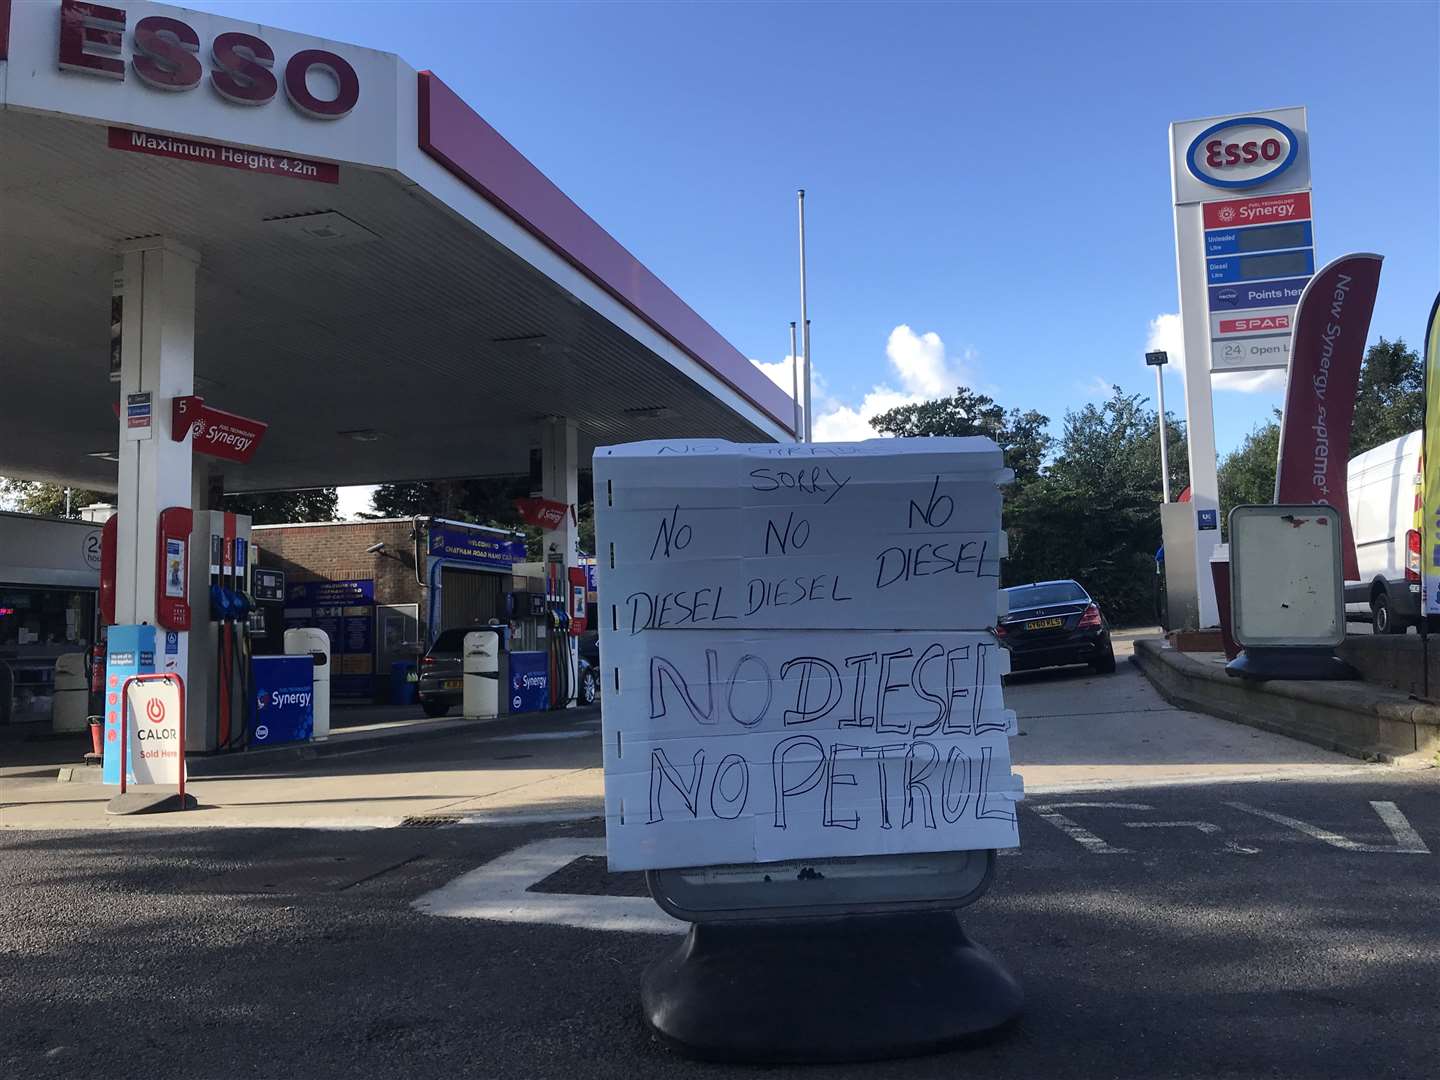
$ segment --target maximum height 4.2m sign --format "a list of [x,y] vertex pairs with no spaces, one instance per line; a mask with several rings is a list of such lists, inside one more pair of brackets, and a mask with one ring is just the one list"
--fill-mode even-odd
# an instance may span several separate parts
[[1010,476],[993,441],[966,439],[874,440],[849,444],[742,445],[710,440],[635,443],[595,451],[608,857],[613,870],[652,869],[824,857],[989,849],[1018,846],[1015,806],[1022,790],[1009,765],[1015,715],[1004,708],[1001,684],[1009,659],[991,634],[999,605],[1000,485]]

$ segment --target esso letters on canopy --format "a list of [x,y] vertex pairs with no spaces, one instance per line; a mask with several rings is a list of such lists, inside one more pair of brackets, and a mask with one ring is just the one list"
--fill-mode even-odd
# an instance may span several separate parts
[[1285,171],[1294,162],[1299,148],[1297,135],[1286,125],[1265,117],[1242,117],[1217,123],[1198,134],[1187,149],[1186,163],[1191,173],[1204,184],[1222,188],[1248,188],[1267,182]]
[[[60,69],[124,80],[126,72],[123,50],[127,16],[125,10],[79,0],[61,0],[58,58]],[[168,16],[148,16],[137,21],[131,35],[131,67],[138,78],[155,89],[184,92],[196,89],[203,78],[199,36],[189,24]],[[314,119],[333,120],[348,116],[358,101],[361,83],[353,67],[338,54],[320,49],[302,49],[290,57],[281,72],[287,97],[296,110]],[[267,105],[277,94],[280,81],[272,70],[277,59],[270,45],[257,36],[236,31],[218,34],[210,44],[210,84],[221,97],[237,105]],[[311,69],[327,71],[336,88],[329,100],[314,93],[307,82]]]

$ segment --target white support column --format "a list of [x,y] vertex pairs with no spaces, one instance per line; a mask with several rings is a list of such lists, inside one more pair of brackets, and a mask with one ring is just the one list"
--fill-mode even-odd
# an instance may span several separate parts
[[[123,281],[117,518],[116,620],[121,624],[156,623],[156,579],[159,512],[166,507],[192,507],[192,447],[188,439],[176,443],[171,437],[171,400],[194,392],[195,282],[199,255],[193,251],[161,237],[124,243],[118,253]],[[166,659],[163,630],[157,630],[156,670],[174,670],[188,680],[188,633],[179,633],[178,651]],[[129,406],[133,395],[149,393],[150,421],[148,429],[130,426]],[[204,613],[191,595],[192,610]]]
[[[1218,482],[1210,364],[1211,358],[1204,258],[1182,258],[1180,252],[1204,252],[1203,208],[1199,203],[1174,207],[1177,242],[1177,266],[1183,334],[1187,434],[1191,500],[1190,528],[1197,530],[1195,548],[1199,627],[1213,627],[1220,624],[1209,560],[1221,536],[1218,526]],[[1198,531],[1198,512],[1204,508],[1216,512],[1217,529]]]
[[[542,497],[574,507],[578,501],[578,435],[576,422],[562,417],[545,421],[542,437]],[[544,531],[544,548],[547,564],[552,553],[561,552],[565,567],[578,565],[578,529],[568,515],[558,529]]]
[[[541,452],[542,482],[542,497],[578,509],[578,429],[575,421],[563,418],[552,418],[544,422]],[[543,531],[543,551],[547,567],[557,560],[561,565],[560,577],[564,587],[568,568],[579,565],[578,532],[575,520],[567,513],[558,529]],[[578,675],[576,641],[572,638],[566,641],[571,695],[573,699]]]

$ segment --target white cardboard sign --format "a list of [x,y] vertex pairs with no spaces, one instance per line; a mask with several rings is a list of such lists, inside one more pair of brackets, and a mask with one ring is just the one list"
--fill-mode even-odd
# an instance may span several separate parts
[[181,730],[181,689],[174,680],[148,680],[130,683],[126,689],[128,724],[127,772],[131,782],[140,785],[178,785],[180,776]]
[[897,439],[848,444],[740,445],[712,440],[640,443],[596,450],[595,463],[608,856],[614,870],[1018,846],[1014,803],[1022,794],[1007,752],[1015,718],[1003,705],[1000,681],[1009,659],[991,633],[999,603],[1000,485],[1011,477],[989,439]]

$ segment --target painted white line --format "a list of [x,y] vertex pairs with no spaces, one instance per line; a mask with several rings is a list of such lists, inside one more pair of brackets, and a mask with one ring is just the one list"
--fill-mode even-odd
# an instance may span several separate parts
[[476,742],[496,743],[554,741],[581,738],[594,738],[596,733],[592,731],[568,730],[515,734],[478,738]]
[[[1043,796],[1078,793],[1257,783],[1275,783],[1289,781],[1307,781],[1379,773],[1393,775],[1395,770],[1391,766],[1368,764],[1352,766],[1319,766],[1296,770],[1241,774],[1229,774],[1143,779],[1087,780],[1041,784],[1025,783],[1026,796]],[[1022,763],[1015,765],[1015,770],[1023,775],[1026,766]]]
[[[1193,828],[1207,835],[1213,835],[1221,832],[1220,826],[1204,821],[1168,821],[1164,822],[1125,822],[1127,828]],[[1224,849],[1235,854],[1251,855],[1260,853],[1259,849],[1244,846],[1228,839],[1224,841]]]
[[1394,845],[1377,845],[1361,843],[1325,829],[1276,812],[1258,808],[1242,802],[1233,801],[1226,803],[1232,808],[1273,821],[1334,847],[1347,851],[1429,855],[1430,849],[1393,802],[1372,801],[1371,805],[1396,840]]
[[1145,811],[1154,809],[1146,804],[1099,802],[1064,802],[1030,807],[1033,811],[1093,854],[1130,854],[1130,849],[1113,847],[1059,810],[1073,808],[1118,809]]
[[597,838],[562,838],[534,842],[510,852],[413,901],[414,909],[441,917],[472,918],[515,923],[563,925],[582,929],[647,933],[684,933],[690,925],[666,914],[648,897],[587,896],[526,892],[528,888],[582,856],[604,856],[604,840]]

